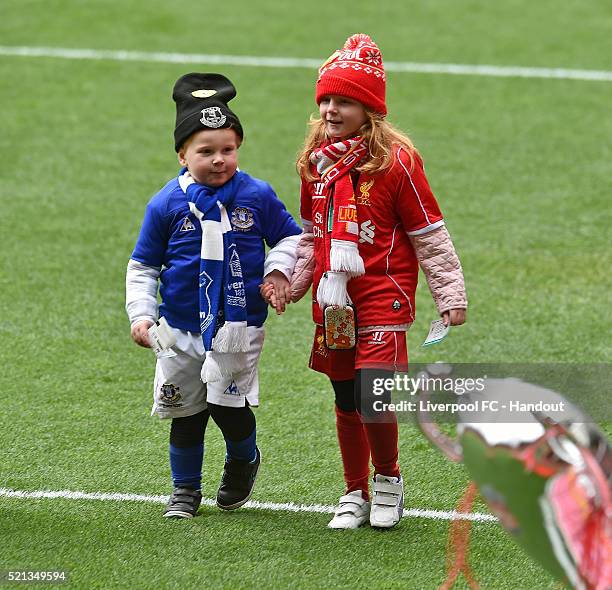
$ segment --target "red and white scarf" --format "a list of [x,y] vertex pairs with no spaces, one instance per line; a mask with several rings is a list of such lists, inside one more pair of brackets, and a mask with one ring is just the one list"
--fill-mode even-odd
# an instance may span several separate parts
[[322,309],[329,305],[344,306],[349,302],[346,285],[351,278],[363,275],[365,271],[363,261],[359,253],[358,244],[359,235],[356,202],[350,172],[357,165],[368,155],[367,147],[360,136],[320,147],[312,152],[310,160],[315,166],[328,195],[333,184],[334,189],[333,196],[332,227],[328,269],[324,268],[324,273],[317,291],[317,301]]

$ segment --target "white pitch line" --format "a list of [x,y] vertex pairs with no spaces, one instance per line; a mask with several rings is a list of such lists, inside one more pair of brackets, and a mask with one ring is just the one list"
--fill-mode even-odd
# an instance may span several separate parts
[[[86,492],[65,490],[51,491],[44,490],[34,491],[26,491],[0,488],[0,497],[26,499],[64,499],[75,500],[128,501],[148,503],[164,503],[168,501],[168,496],[119,493]],[[498,522],[497,518],[493,515],[481,513],[462,513],[454,511],[444,511],[420,509],[405,509],[403,516],[407,517],[440,520],[466,520],[482,522]],[[259,510],[264,510],[288,512],[319,513],[332,514],[335,510],[334,506],[315,504],[278,503],[255,501],[248,501],[244,507]],[[215,501],[211,499],[203,499],[202,504],[208,506],[215,506]]]
[[[99,60],[128,61],[191,64],[227,65],[255,67],[296,68],[316,69],[322,64],[323,59],[279,57],[219,55],[213,54],[195,54],[117,50],[76,49],[54,47],[0,46],[0,56],[35,57]],[[496,77],[507,77],[574,80],[608,82],[612,81],[612,71],[555,68],[433,63],[403,62],[385,61],[386,71],[430,74],[469,75]]]

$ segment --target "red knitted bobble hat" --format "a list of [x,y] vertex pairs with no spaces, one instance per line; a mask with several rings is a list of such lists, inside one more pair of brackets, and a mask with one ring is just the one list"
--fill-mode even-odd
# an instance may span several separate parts
[[382,115],[386,115],[385,93],[386,81],[381,52],[375,42],[367,34],[355,34],[348,38],[342,49],[335,51],[319,69],[319,77],[316,84],[316,101],[319,105],[323,97],[327,95],[340,95],[358,101],[368,108]]

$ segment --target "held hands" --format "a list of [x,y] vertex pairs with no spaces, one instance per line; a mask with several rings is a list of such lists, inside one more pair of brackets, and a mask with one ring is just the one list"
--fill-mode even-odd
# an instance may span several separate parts
[[131,336],[134,341],[139,345],[143,347],[149,348],[151,347],[149,337],[148,331],[149,327],[153,325],[153,322],[149,320],[142,320],[135,323],[131,326]]
[[290,283],[283,273],[277,270],[274,270],[264,277],[263,282],[260,286],[260,291],[262,298],[276,310],[277,315],[281,315],[286,310],[286,305],[290,303],[291,299],[291,294]]
[[466,309],[452,309],[441,314],[445,326],[456,326],[464,324],[466,320]]

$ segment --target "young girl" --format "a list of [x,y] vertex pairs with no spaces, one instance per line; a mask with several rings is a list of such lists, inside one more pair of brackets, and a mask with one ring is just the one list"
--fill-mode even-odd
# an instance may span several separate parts
[[[398,463],[398,433],[396,415],[372,412],[372,380],[391,377],[395,371],[407,371],[408,365],[405,333],[413,321],[419,264],[424,272],[439,311],[446,325],[464,324],[467,304],[462,270],[438,206],[424,174],[422,159],[410,140],[386,121],[385,74],[380,50],[368,35],[356,34],[321,66],[315,92],[321,116],[313,121],[296,165],[302,180],[301,207],[304,229],[298,250],[298,262],[292,281],[292,301],[299,299],[313,282],[313,316],[317,327],[309,367],[328,376],[335,392],[336,424],[347,489],[328,527],[340,529],[357,528],[369,519],[371,526],[389,528],[400,522],[403,506],[403,483]],[[329,349],[324,337],[324,309],[329,306],[344,306],[349,302],[354,306],[358,330],[355,347],[345,350]],[[369,457],[374,465],[373,496],[369,502]],[[271,286],[263,292],[277,306]]]

